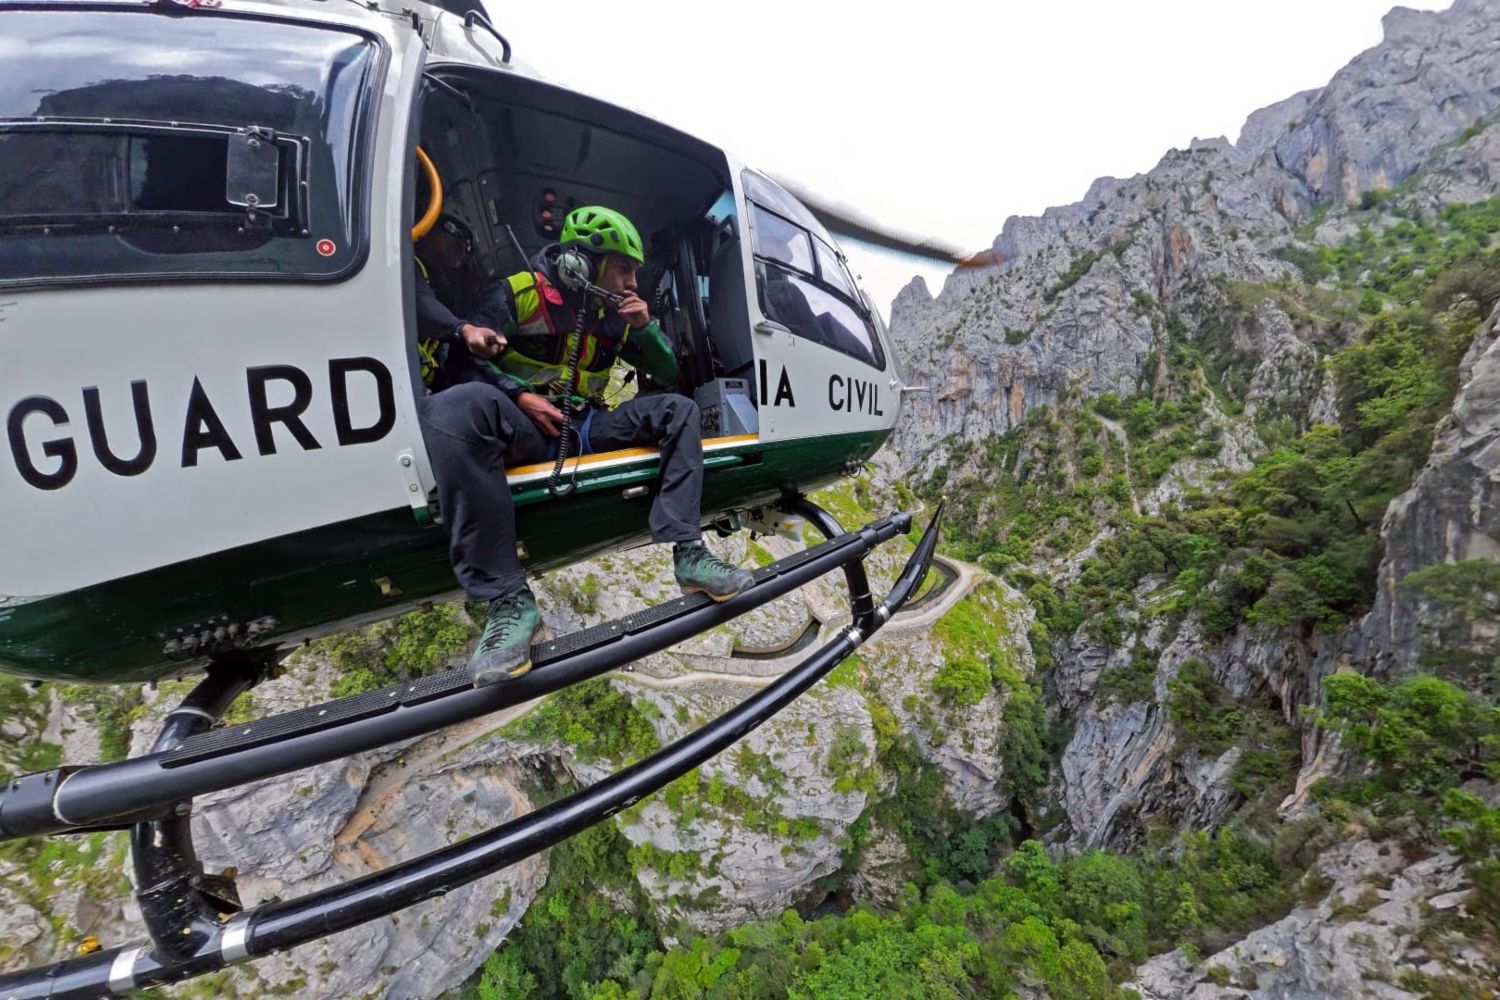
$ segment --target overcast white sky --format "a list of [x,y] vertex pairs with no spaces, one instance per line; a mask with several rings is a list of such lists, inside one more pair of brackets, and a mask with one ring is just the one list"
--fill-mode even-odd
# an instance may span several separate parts
[[[700,0],[527,2],[488,1],[498,28],[513,43],[517,57],[552,79],[645,113],[731,150],[751,165],[790,178],[903,231],[934,235],[973,250],[988,247],[1007,218],[1078,200],[1099,175],[1128,176],[1150,169],[1167,150],[1199,137],[1226,135],[1233,141],[1249,112],[1325,82],[1353,56],[1378,42],[1390,0],[1070,0],[1028,3],[939,0],[896,6],[759,0],[745,4],[709,4]],[[900,287],[921,269],[935,293],[947,269],[887,257],[844,243],[872,298],[885,309]],[[1409,4],[1425,10],[1446,8],[1442,2]]]

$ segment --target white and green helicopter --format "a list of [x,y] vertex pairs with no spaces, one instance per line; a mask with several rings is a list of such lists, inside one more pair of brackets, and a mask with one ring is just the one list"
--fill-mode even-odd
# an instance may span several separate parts
[[[859,559],[910,524],[897,514],[848,533],[804,497],[871,458],[893,430],[904,390],[882,318],[856,283],[828,227],[928,256],[952,256],[819,208],[719,149],[651,119],[542,80],[519,65],[483,10],[381,0],[119,0],[0,3],[0,402],[6,449],[0,457],[0,671],[41,680],[127,683],[206,669],[207,677],[170,721],[150,756],[20,777],[0,788],[0,837],[130,826],[148,942],[1,979],[0,997],[91,996],[172,981],[354,925],[509,864],[628,804],[739,737],[849,655],[919,584],[936,539],[931,525],[900,584],[879,607],[865,588]],[[467,219],[478,269],[490,280],[524,269],[573,205],[616,207],[649,236],[641,291],[680,355],[681,384],[704,412],[706,522],[771,530],[792,514],[810,518],[829,541],[757,572],[757,585],[722,606],[691,596],[543,644],[532,674],[500,689],[470,690],[465,677],[443,675],[229,729],[213,727],[226,705],[285,651],[314,636],[442,598],[455,590],[415,403],[423,389],[415,337],[413,244],[446,212]],[[849,575],[855,616],[847,633],[738,709],[654,758],[538,814],[337,891],[245,912],[195,864],[185,816],[190,796],[358,752],[529,699],[679,641],[837,568]],[[644,540],[659,456],[635,449],[569,460],[572,495],[549,496],[550,465],[509,470],[524,561],[536,572]]]

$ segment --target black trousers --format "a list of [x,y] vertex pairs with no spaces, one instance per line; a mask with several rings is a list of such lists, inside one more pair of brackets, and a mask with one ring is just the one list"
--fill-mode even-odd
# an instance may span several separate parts
[[[513,401],[492,384],[470,381],[420,399],[419,415],[438,490],[441,511],[449,533],[451,566],[470,600],[492,600],[524,585],[525,573],[518,558],[514,511],[504,469],[508,466],[544,461],[552,454],[548,439]],[[589,432],[590,451],[601,452],[636,446],[660,447],[663,464],[649,517],[651,537],[659,543],[699,539],[703,467],[699,409],[690,398],[672,393],[632,399],[612,411],[595,413]]]

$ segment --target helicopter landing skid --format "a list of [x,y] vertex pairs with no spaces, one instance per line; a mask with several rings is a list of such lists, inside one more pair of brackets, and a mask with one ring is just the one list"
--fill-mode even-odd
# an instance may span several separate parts
[[[44,775],[32,775],[0,790],[0,835],[14,836],[117,827],[129,819],[137,892],[150,941],[0,977],[0,996],[8,1000],[54,1000],[105,996],[177,982],[330,935],[445,893],[531,856],[617,813],[716,755],[775,715],[843,661],[905,604],[924,580],[937,543],[941,504],[886,599],[876,607],[868,592],[862,560],[874,547],[910,529],[910,514],[894,514],[847,534],[820,508],[801,498],[794,506],[830,539],[756,571],[756,585],[721,605],[695,594],[537,646],[536,668],[520,679],[480,690],[469,689],[466,670],[436,677],[228,729],[202,732],[256,676],[252,670],[212,672],[170,717],[151,754],[116,764],[49,772],[23,803],[15,787]],[[566,798],[448,847],[299,899],[267,903],[243,912],[227,880],[205,875],[191,844],[189,797],[298,769],[473,718],[558,690],[679,642],[841,567],[850,586],[853,620],[834,639],[726,714],[645,759]],[[51,789],[50,820],[43,817],[39,792]],[[117,795],[101,795],[101,787],[120,782]]]

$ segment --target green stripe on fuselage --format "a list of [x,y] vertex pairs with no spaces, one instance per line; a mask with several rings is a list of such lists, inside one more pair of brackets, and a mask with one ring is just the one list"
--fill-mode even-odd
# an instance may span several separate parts
[[[331,630],[341,622],[377,618],[455,590],[444,531],[417,523],[409,508],[401,508],[228,550],[29,603],[0,607],[0,671],[37,679],[109,683],[149,680],[197,669],[203,660],[172,661],[163,653],[167,642],[185,632],[272,617],[278,622],[269,642],[297,633]],[[541,572],[606,551],[649,541],[647,521],[652,495],[626,500],[619,491],[632,485],[655,482],[658,463],[653,457],[639,463],[594,471],[579,469],[577,493],[557,502],[547,497],[545,481],[514,486],[518,534],[528,554],[527,569]],[[705,520],[825,486],[877,451],[889,431],[768,443],[754,442],[708,453],[703,502]],[[387,579],[399,593],[384,593],[378,581]]]

